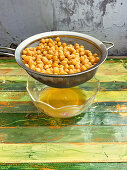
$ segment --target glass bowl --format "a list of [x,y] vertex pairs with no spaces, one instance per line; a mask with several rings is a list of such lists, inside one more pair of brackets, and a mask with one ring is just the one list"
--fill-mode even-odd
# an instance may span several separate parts
[[95,97],[99,89],[100,85],[99,80],[98,80],[94,77],[90,80],[78,86],[70,88],[53,88],[46,85],[34,79],[30,76],[28,76],[27,83],[27,90],[35,106],[42,112],[48,115],[48,116],[60,118],[67,118],[75,116],[87,110],[89,106],[93,103]]

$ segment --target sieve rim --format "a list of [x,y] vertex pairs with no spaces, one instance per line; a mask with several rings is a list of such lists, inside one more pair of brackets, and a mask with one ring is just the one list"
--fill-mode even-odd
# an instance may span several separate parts
[[[15,57],[16,61],[18,64],[19,65],[29,73],[47,77],[53,77],[62,78],[75,76],[79,75],[84,74],[98,68],[101,64],[105,61],[108,54],[108,51],[105,45],[99,40],[93,37],[86,34],[76,32],[64,31],[53,31],[51,32],[47,32],[34,35],[26,39],[19,44],[15,51]],[[100,61],[94,66],[84,71],[83,71],[76,73],[61,75],[49,74],[38,72],[35,71],[31,69],[26,66],[25,65],[22,61],[21,54],[22,50],[28,46],[29,45],[41,39],[42,38],[49,38],[54,37],[56,36],[60,36],[58,37],[65,36],[69,36],[73,38],[84,39],[82,40],[87,41],[94,45],[100,51],[101,55]],[[105,56],[103,53],[101,49],[102,48],[104,48],[105,53],[106,51]]]

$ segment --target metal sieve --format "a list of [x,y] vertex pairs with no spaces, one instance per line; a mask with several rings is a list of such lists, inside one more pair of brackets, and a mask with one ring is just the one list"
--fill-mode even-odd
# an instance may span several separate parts
[[[48,32],[42,33],[32,36],[25,40],[21,43],[19,45],[16,49],[17,50],[10,48],[4,47],[0,47],[0,49],[5,49],[10,50],[14,52],[15,50],[15,55],[10,53],[6,53],[0,52],[0,56],[2,54],[10,56],[15,56],[15,58],[17,62],[22,68],[26,70],[27,73],[35,79],[49,86],[55,87],[58,88],[67,88],[71,87],[76,86],[85,82],[91,79],[95,74],[99,66],[104,62],[107,57],[108,53],[108,50],[114,46],[115,45],[111,42],[102,41],[104,42],[102,42],[95,38],[91,36],[84,34],[75,32],[63,31],[55,31],[51,32]],[[38,45],[41,38],[50,38],[54,39],[59,36],[61,40],[61,42],[66,42],[64,43],[75,45],[73,44],[77,43],[84,46],[86,50],[90,50],[93,53],[97,53],[100,60],[96,65],[87,70],[80,72],[71,74],[61,75],[48,74],[37,72],[31,69],[24,65],[24,64],[21,57],[22,51],[25,48],[30,47],[34,47]],[[107,47],[104,44],[110,45]]]

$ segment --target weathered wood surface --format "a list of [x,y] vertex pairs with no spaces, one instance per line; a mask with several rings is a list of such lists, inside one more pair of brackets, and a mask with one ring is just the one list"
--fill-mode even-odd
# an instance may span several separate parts
[[25,163],[15,164],[17,163],[3,164],[5,163],[1,164],[0,165],[1,165],[1,169],[3,170],[8,169],[14,170],[12,169],[17,170],[34,170],[32,169],[37,170],[120,170],[118,169],[122,170],[126,170],[127,166],[127,164],[125,163],[39,163],[37,164],[33,163],[29,164]]
[[[0,163],[26,163],[31,162],[31,163],[58,162],[127,162],[127,72],[126,57],[119,59],[109,59],[99,67],[96,77],[101,81],[101,87],[92,106],[87,111],[73,118],[67,119],[55,119],[38,112],[36,108],[32,103],[30,98],[26,90],[26,84],[27,76],[26,72],[19,67],[15,62],[14,59],[6,60],[0,60]],[[52,166],[62,170],[61,164],[33,164],[25,166],[28,168],[44,168],[46,167],[52,169]],[[67,168],[64,169],[82,169],[81,163],[73,164],[64,164]],[[121,164],[110,164],[106,165],[110,169],[116,168],[121,169],[127,166],[125,163]],[[103,165],[103,170],[105,164],[94,164],[94,169],[101,168]],[[92,168],[92,164],[85,164],[86,168]],[[21,166],[14,164],[15,167],[19,168]],[[13,165],[8,164],[9,168]],[[5,166],[1,164],[1,168]]]

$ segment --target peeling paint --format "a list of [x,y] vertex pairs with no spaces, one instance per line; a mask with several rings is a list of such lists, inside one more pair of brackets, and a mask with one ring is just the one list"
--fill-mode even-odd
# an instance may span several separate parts
[[112,4],[114,6],[116,2],[116,0],[103,0],[103,1],[99,3],[99,7],[100,11],[104,12],[102,14],[102,16],[104,16],[106,12],[106,8],[107,4]]
[[0,44],[3,46],[10,46],[11,43],[18,44],[23,40],[28,37],[35,34],[42,32],[57,30],[61,30],[74,31],[85,33],[95,37],[102,41],[111,41],[115,43],[115,47],[109,51],[110,55],[127,55],[127,50],[126,46],[127,42],[127,20],[126,13],[127,5],[126,0],[119,1],[117,0],[58,0],[35,0],[24,0],[20,1],[14,0],[0,0]]

